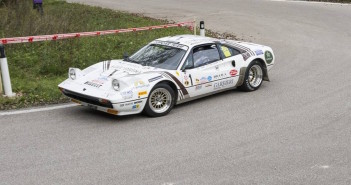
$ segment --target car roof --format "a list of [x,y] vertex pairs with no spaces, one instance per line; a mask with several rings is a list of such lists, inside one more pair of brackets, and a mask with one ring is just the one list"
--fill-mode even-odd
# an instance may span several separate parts
[[173,36],[165,37],[157,39],[155,40],[157,41],[161,41],[175,43],[185,45],[190,47],[196,45],[202,44],[209,43],[219,42],[221,40],[217,39],[208,37],[199,36],[195,35],[176,35],[178,36]]

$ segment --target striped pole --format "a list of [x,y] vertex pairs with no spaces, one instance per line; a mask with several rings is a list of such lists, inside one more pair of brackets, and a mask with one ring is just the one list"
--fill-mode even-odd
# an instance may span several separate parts
[[10,76],[9,72],[7,59],[5,55],[5,49],[3,45],[1,43],[0,46],[0,61],[1,73],[4,89],[5,96],[10,97],[16,96],[15,95],[12,91],[12,88],[11,83]]

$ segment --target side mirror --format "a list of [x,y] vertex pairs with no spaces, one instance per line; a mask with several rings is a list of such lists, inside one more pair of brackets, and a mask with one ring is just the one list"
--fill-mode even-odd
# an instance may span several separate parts
[[192,69],[193,67],[194,66],[187,64],[189,65],[185,65],[182,70],[182,72],[185,72],[187,68],[188,69]]
[[123,59],[126,60],[130,57],[129,56],[127,52],[126,51],[123,55]]

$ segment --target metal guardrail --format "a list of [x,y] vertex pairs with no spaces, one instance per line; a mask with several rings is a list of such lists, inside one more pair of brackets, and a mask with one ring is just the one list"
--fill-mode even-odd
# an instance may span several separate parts
[[0,43],[5,44],[3,45],[9,44],[38,42],[41,41],[49,41],[67,39],[73,38],[88,37],[105,35],[131,32],[146,31],[151,30],[168,28],[189,26],[190,27],[195,28],[195,23],[196,22],[193,21],[189,22],[183,22],[174,24],[170,24],[153,26],[134,28],[122,29],[112,30],[98,31],[88,32],[70,33],[62,34],[46,35],[32,36],[20,37],[6,38],[2,38],[0,39]]
[[[44,41],[50,41],[66,39],[75,38],[97,36],[123,33],[132,32],[145,31],[149,30],[169,28],[176,27],[181,27],[188,26],[194,30],[194,35],[196,35],[196,21],[191,21],[187,22],[184,22],[172,24],[169,24],[153,26],[134,28],[123,29],[111,30],[100,31],[88,32],[72,33],[62,34],[48,35],[30,36],[24,37],[2,38],[0,40],[0,69],[1,67],[0,76],[0,94],[4,93],[6,97],[12,97],[16,94],[12,92],[12,88],[11,83],[7,59],[5,53],[5,49],[4,45],[9,44],[24,43],[28,43]],[[200,21],[200,36],[205,36],[204,21]]]

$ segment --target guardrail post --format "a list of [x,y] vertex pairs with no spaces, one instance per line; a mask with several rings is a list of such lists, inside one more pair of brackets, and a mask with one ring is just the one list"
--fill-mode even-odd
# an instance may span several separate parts
[[0,46],[0,62],[1,72],[4,89],[5,96],[10,97],[16,96],[15,95],[12,91],[12,89],[9,72],[7,59],[5,55],[5,49],[3,45],[1,43]]
[[200,36],[206,37],[205,36],[205,26],[204,21],[200,21]]

